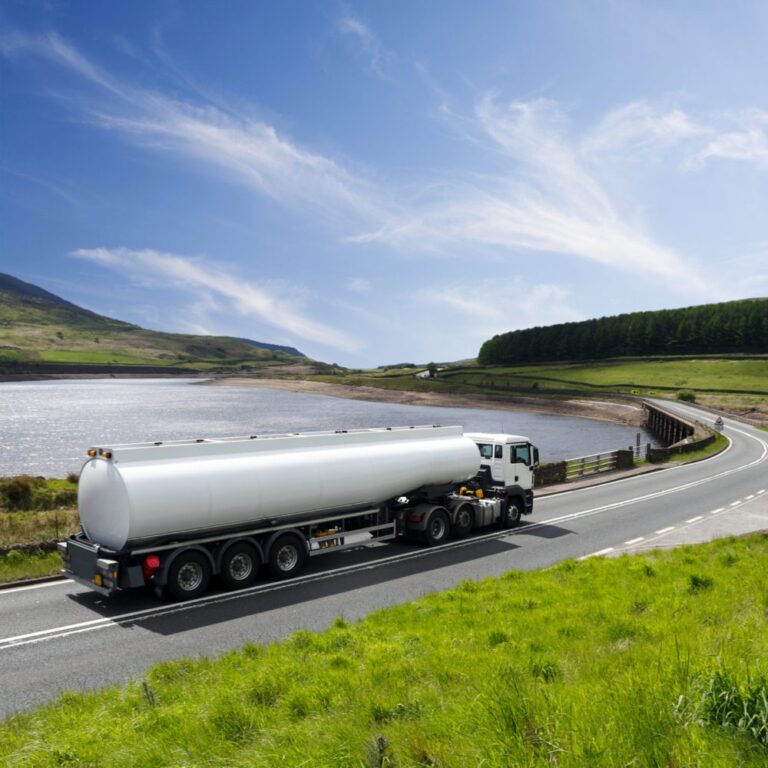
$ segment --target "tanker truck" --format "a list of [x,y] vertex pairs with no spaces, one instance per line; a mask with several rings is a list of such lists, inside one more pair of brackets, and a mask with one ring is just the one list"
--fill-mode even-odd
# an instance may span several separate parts
[[206,592],[215,577],[228,590],[252,586],[263,566],[275,580],[298,574],[308,558],[405,536],[433,547],[486,526],[511,527],[533,508],[533,468],[538,462],[538,451],[525,436],[463,432],[461,427],[419,426],[175,441],[90,448],[80,475],[78,497],[81,532],[58,544],[66,576],[107,596],[129,589],[151,586],[158,597],[176,600],[196,598]]

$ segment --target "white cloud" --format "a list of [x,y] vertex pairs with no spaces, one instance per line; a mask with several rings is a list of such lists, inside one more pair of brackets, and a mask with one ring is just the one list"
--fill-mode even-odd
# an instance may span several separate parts
[[346,286],[348,290],[357,293],[366,293],[370,291],[371,285],[369,280],[362,278],[352,277],[347,280]]
[[506,109],[499,108],[490,95],[479,101],[476,111],[476,124],[493,143],[493,147],[507,159],[507,167],[495,175],[444,189],[440,198],[416,208],[416,212],[351,239],[358,242],[386,242],[397,246],[412,248],[443,246],[464,242],[513,251],[528,250],[567,254],[619,269],[671,278],[685,278],[687,288],[705,286],[693,267],[672,249],[655,242],[652,237],[620,215],[596,176],[591,173],[565,132],[565,120],[555,104],[549,101],[513,102]]
[[588,155],[604,153],[634,153],[662,146],[670,146],[686,140],[707,135],[711,129],[698,123],[679,108],[662,109],[658,106],[647,101],[637,100],[628,103],[608,113],[586,136],[581,144],[581,151]]
[[191,158],[260,193],[286,204],[346,213],[365,218],[378,215],[365,184],[330,159],[302,148],[282,136],[271,126],[259,121],[231,117],[215,107],[200,108],[154,95],[145,102],[146,110],[130,115],[99,113],[94,118],[105,128],[115,130],[151,148],[164,150]]
[[[572,295],[568,289],[560,285],[550,284],[529,285],[520,277],[512,279],[500,279],[474,282],[470,292],[464,286],[448,285],[424,289],[413,295],[417,302],[426,302],[462,315],[475,322],[478,331],[486,336],[515,329],[573,321],[584,319],[584,315],[570,304]],[[507,301],[498,300],[493,297],[510,297]]]
[[33,37],[7,31],[0,34],[0,53],[12,58],[21,53],[32,54],[52,61],[106,91],[110,95],[95,108],[86,100],[79,105],[87,115],[102,128],[114,131],[144,146],[186,157],[260,193],[288,205],[323,209],[326,217],[337,216],[359,220],[379,219],[382,214],[375,202],[370,185],[331,159],[306,149],[282,135],[272,126],[262,121],[232,114],[219,107],[194,105],[126,84],[110,76],[55,34]]
[[384,50],[378,38],[371,28],[359,19],[347,12],[343,14],[336,24],[340,33],[354,42],[358,53],[367,59],[371,70],[382,79],[387,79],[386,68],[392,56]]
[[768,112],[760,110],[750,110],[740,118],[741,125],[739,130],[719,133],[694,159],[694,163],[701,163],[710,158],[717,158],[743,161],[753,163],[763,170],[768,170]]
[[347,334],[309,318],[300,309],[300,297],[280,295],[280,286],[273,284],[261,285],[245,281],[199,259],[152,250],[142,250],[95,248],[74,250],[72,255],[118,271],[145,285],[148,279],[192,291],[206,309],[219,308],[216,299],[224,302],[239,315],[256,317],[269,325],[301,338],[349,352],[359,349],[359,343]]

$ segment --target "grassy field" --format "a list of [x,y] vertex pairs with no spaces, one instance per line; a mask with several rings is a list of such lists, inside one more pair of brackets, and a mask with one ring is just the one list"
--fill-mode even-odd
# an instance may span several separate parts
[[339,383],[371,385],[394,389],[417,390],[453,389],[460,391],[519,389],[538,389],[541,394],[552,393],[557,394],[559,390],[582,390],[586,393],[599,393],[603,388],[623,392],[637,391],[642,394],[689,389],[700,392],[725,391],[768,393],[768,360],[700,359],[597,362],[585,364],[532,365],[513,367],[494,367],[488,368],[476,366],[452,367],[440,372],[436,379],[416,379],[412,371],[367,371],[363,373],[321,377],[325,380]]
[[603,363],[552,365],[533,365],[516,367],[465,369],[449,376],[465,382],[492,377],[500,377],[511,382],[520,381],[523,387],[537,381],[541,389],[553,389],[583,386],[589,388],[606,388],[656,390],[662,388],[707,391],[723,390],[752,391],[768,394],[768,360],[700,359],[687,360],[607,362]]
[[[71,693],[35,713],[12,716],[0,728],[0,752],[7,766],[268,766],[389,767],[548,766],[765,766],[768,759],[768,535],[630,557],[565,562],[545,570],[474,582],[406,605],[380,611],[354,625],[340,618],[323,633],[298,632],[285,642],[264,647],[253,644],[217,659],[181,660],[157,665],[129,686],[89,694]],[[115,628],[107,642],[119,643],[128,630]]]

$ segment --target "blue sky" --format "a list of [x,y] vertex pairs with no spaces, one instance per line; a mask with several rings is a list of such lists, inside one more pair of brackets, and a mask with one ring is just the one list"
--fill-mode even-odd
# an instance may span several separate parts
[[355,366],[474,357],[483,339],[506,330],[604,315],[768,295],[768,4],[761,2],[457,2],[446,0],[371,2],[49,2],[5,2],[0,12],[0,268],[96,311],[160,330],[226,334],[295,345],[313,357]]

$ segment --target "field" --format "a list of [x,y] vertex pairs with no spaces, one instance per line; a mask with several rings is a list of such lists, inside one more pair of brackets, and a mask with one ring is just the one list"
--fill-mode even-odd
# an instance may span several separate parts
[[663,359],[654,358],[646,360],[631,359],[572,364],[535,364],[511,367],[484,367],[471,364],[447,365],[432,379],[417,378],[413,369],[351,371],[308,377],[331,383],[368,386],[405,391],[492,395],[496,398],[513,397],[530,397],[558,399],[593,397],[601,400],[613,394],[673,398],[682,390],[692,390],[698,402],[704,405],[768,423],[768,359],[709,358]]
[[[181,660],[158,665],[127,687],[86,694],[71,693],[37,712],[10,717],[0,728],[0,751],[9,766],[170,766],[440,766],[444,768],[476,766],[764,766],[768,760],[768,535],[755,536],[639,556],[562,563],[549,569],[475,582],[398,607],[383,610],[354,625],[340,618],[323,633],[298,632],[285,642],[264,647],[253,644],[217,659]],[[126,630],[112,629],[110,642],[118,642]]]

